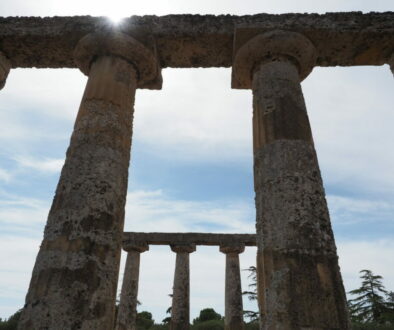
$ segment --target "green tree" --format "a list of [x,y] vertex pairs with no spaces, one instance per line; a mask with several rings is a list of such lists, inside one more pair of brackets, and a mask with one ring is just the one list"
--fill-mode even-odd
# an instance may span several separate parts
[[217,319],[213,320],[209,320],[197,323],[192,325],[191,330],[224,330],[224,323],[223,319]]
[[375,275],[369,270],[361,270],[360,278],[363,280],[360,288],[350,291],[349,294],[356,296],[354,299],[350,299],[348,302],[349,309],[352,321],[358,323],[368,323],[372,322],[379,323],[384,323],[390,319],[394,310],[393,308],[393,304],[385,300],[385,296],[389,294],[384,287],[382,282],[383,278],[379,275]]
[[208,321],[215,320],[221,320],[222,318],[222,316],[218,313],[215,312],[214,309],[210,308],[206,308],[202,310],[201,309],[199,316],[193,320],[193,324],[196,324]]
[[154,322],[153,318],[151,313],[146,311],[142,311],[142,312],[137,313],[136,323],[137,327],[138,330],[142,330],[149,329],[153,326]]
[[18,323],[22,310],[23,309],[20,309],[8,318],[9,319],[3,320],[0,317],[0,330],[16,330],[17,328]]

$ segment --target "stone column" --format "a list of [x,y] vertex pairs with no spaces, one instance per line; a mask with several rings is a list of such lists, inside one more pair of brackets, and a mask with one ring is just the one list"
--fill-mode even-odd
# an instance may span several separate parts
[[190,279],[189,254],[196,250],[196,246],[193,244],[186,244],[182,245],[171,245],[172,252],[176,252],[176,263],[174,280],[173,289],[172,306],[170,328],[172,330],[185,330],[189,329],[190,321]]
[[18,329],[86,329],[106,330],[114,328],[115,301],[118,277],[124,218],[124,209],[127,190],[134,100],[137,84],[153,78],[157,75],[157,63],[151,52],[135,39],[120,33],[102,34],[90,34],[80,40],[75,50],[75,60],[83,72],[89,76],[74,127],[73,133],[47,222],[42,243],[36,260],[24,309],[21,316]]
[[253,37],[236,52],[233,68],[233,88],[253,88],[253,118],[254,172],[256,197],[258,258],[257,263],[259,273],[258,298],[261,311],[264,315],[263,328],[268,330],[279,329],[349,329],[346,299],[338,264],[338,259],[320,172],[305,104],[300,83],[311,71],[315,63],[316,51],[312,43],[305,37],[297,33],[281,31],[273,31]]
[[240,253],[244,252],[245,246],[243,245],[228,245],[224,246],[220,246],[220,251],[226,255],[225,294],[225,330],[240,330],[244,329],[243,310],[242,294],[240,270],[239,255]]
[[136,330],[137,301],[139,281],[140,254],[150,249],[146,243],[142,243],[140,244],[134,244],[131,246],[127,247],[128,254],[125,267],[119,306],[115,330]]
[[0,51],[0,90],[5,86],[6,80],[10,71],[11,67],[11,64],[7,57]]

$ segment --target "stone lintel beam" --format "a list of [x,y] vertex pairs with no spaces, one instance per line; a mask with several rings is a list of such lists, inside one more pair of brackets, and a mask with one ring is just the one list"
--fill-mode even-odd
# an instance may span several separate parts
[[[281,29],[301,33],[313,42],[318,52],[316,66],[384,65],[394,51],[394,12],[377,13],[345,12],[343,13],[311,14],[262,14],[242,16],[222,15],[218,16],[208,15],[132,16],[124,20],[118,28],[121,32],[131,35],[140,41],[155,40],[160,64],[164,67],[230,67],[232,63],[234,30],[242,30],[250,36],[276,29]],[[103,31],[113,28],[106,17],[74,16],[72,17],[0,17],[0,44],[5,54],[11,59],[12,67],[60,68],[65,67],[73,68],[77,67],[72,55],[77,42],[86,34],[97,31]]]
[[127,250],[136,242],[144,242],[150,245],[172,245],[188,243],[189,244],[214,246],[229,245],[234,243],[249,246],[256,246],[256,234],[233,234],[211,233],[159,233],[151,232],[153,233],[135,232],[125,232],[123,235],[123,249]]
[[9,72],[11,68],[11,64],[7,57],[0,51],[0,90],[5,86],[6,80],[8,76]]

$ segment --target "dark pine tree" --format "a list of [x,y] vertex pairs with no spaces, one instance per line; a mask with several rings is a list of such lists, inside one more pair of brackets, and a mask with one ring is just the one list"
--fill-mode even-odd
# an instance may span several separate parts
[[360,288],[351,291],[348,293],[356,297],[348,301],[349,309],[351,316],[353,322],[362,323],[368,323],[372,322],[379,323],[383,323],[388,320],[393,312],[393,304],[385,300],[385,298],[388,294],[382,282],[383,278],[379,275],[375,275],[369,270],[360,270],[362,283]]

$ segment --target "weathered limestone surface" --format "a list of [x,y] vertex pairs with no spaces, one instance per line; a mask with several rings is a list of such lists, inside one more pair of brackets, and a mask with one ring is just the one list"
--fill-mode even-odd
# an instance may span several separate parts
[[242,292],[240,271],[239,254],[244,252],[245,246],[243,245],[233,245],[221,246],[220,251],[226,254],[225,295],[225,330],[240,330],[244,329],[243,312]]
[[[109,52],[92,60],[89,77],[76,120],[67,155],[45,229],[44,238],[34,267],[26,302],[18,329],[39,329],[64,330],[84,329],[107,330],[112,328],[122,240],[125,201],[127,188],[132,129],[133,109],[138,70],[126,57],[111,56]],[[83,38],[76,51],[76,56],[86,45]]]
[[11,64],[10,62],[4,54],[0,51],[0,90],[5,86],[6,80],[8,76],[9,72],[11,68]]
[[137,303],[140,262],[140,254],[148,250],[149,246],[145,244],[139,244],[130,248],[128,252],[124,273],[117,319],[115,330],[136,330]]
[[196,246],[192,244],[183,244],[181,245],[171,245],[172,252],[176,252],[176,263],[174,280],[171,315],[170,330],[185,330],[189,329],[190,319],[190,277],[189,254],[196,250]]
[[[258,259],[259,303],[261,311],[264,315],[263,328],[268,330],[279,329],[335,329],[339,330],[350,329],[347,312],[345,295],[339,270],[335,244],[332,231],[322,182],[308,118],[300,84],[302,68],[292,53],[286,54],[282,45],[277,53],[275,48],[270,49],[270,54],[255,69],[252,76],[253,100],[254,168],[256,198]],[[277,31],[264,37],[272,38],[276,32],[282,43],[286,42],[282,31]],[[304,44],[299,54],[308,54]],[[287,36],[290,39],[294,37],[291,33]]]
[[210,233],[159,233],[151,232],[153,233],[133,232],[125,232],[123,236],[123,246],[125,250],[129,249],[129,246],[133,246],[137,242],[144,242],[150,245],[174,245],[178,244],[180,245],[184,244],[205,245],[211,246],[230,245],[235,242],[247,246],[256,246],[256,234],[232,234]]
[[[219,16],[207,15],[171,15],[159,17],[155,16],[131,16],[118,27],[120,31],[130,35],[142,42],[152,38],[156,41],[157,52],[162,67],[230,67],[232,62],[234,30],[242,27],[246,33],[256,34],[254,26],[258,25],[259,33],[279,29],[301,33],[311,40],[317,51],[317,66],[384,65],[394,51],[394,12],[376,13],[346,12],[348,13],[306,14],[284,14],[278,15],[264,14],[241,16],[223,15]],[[12,67],[38,67],[42,68],[77,67],[73,57],[73,51],[78,41],[86,34],[111,28],[108,18],[100,17],[81,16],[79,17],[14,17],[0,18],[0,44],[5,54],[11,59]]]

